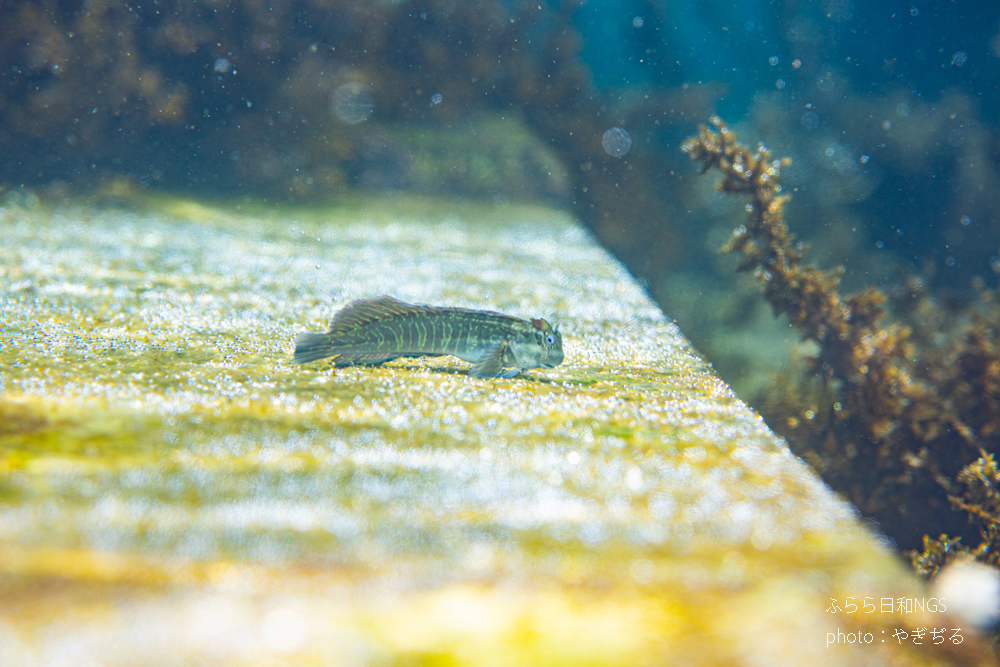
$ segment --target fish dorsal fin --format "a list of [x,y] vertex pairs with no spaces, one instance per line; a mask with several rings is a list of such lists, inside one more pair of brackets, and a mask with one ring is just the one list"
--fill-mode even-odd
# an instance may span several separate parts
[[384,321],[397,316],[436,311],[435,307],[408,304],[389,296],[383,296],[377,298],[361,299],[351,302],[336,314],[331,322],[328,334],[340,334],[348,332],[373,322]]

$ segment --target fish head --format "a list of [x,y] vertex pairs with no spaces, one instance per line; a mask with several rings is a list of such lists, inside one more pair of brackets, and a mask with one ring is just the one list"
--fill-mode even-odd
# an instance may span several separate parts
[[539,367],[550,368],[557,366],[563,361],[562,338],[560,332],[546,321],[542,319],[531,319],[530,327],[520,335],[515,337],[508,342],[508,349],[512,357],[512,365],[522,368],[535,368]]

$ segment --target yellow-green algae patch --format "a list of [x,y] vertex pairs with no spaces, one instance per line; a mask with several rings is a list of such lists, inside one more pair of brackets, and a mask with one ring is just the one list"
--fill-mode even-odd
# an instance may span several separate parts
[[[79,664],[358,665],[924,664],[977,661],[976,639],[968,630],[963,655],[884,639],[894,628],[943,627],[949,620],[926,614],[829,614],[831,600],[925,597],[907,571],[726,387],[623,270],[563,213],[539,208],[474,206],[410,199],[321,210],[240,210],[187,201],[148,200],[133,211],[0,208],[0,329],[0,664],[53,665],[69,654]],[[385,294],[414,302],[486,308],[557,322],[564,334],[565,363],[511,379],[470,379],[466,364],[451,358],[399,360],[378,368],[333,369],[326,363],[291,365],[295,334],[323,330],[333,313],[352,299]],[[838,631],[871,634],[874,644],[826,642]]]

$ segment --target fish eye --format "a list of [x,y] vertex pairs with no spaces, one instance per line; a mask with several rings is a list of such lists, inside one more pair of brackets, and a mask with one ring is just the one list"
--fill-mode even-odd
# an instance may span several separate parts
[[554,336],[551,334],[546,334],[545,339],[545,343],[548,345],[553,345],[555,341]]

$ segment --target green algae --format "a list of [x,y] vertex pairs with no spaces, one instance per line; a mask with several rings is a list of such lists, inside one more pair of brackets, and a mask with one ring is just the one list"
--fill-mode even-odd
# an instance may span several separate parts
[[[152,624],[187,663],[244,664],[237,637],[259,657],[331,665],[353,649],[360,664],[732,664],[738,655],[759,650],[783,664],[815,664],[815,646],[833,622],[823,614],[831,595],[918,596],[921,587],[726,387],[619,266],[564,214],[537,208],[444,205],[428,201],[360,202],[328,211],[264,208],[234,212],[192,202],[147,200],[131,211],[0,209],[0,224],[11,243],[0,249],[3,346],[0,355],[0,474],[0,585],[18,593],[0,601],[0,659],[33,663],[39,632],[114,664],[174,652],[137,641]],[[377,368],[292,365],[294,335],[319,328],[348,300],[384,293],[419,302],[490,308],[561,323],[567,357],[562,366],[509,379],[470,379],[465,363],[449,358],[398,360]],[[304,637],[290,650],[272,637],[277,613]],[[763,640],[754,605],[780,629],[778,650]],[[209,619],[229,648],[211,649],[195,619]],[[855,664],[863,655],[854,646],[824,654],[835,664]],[[896,648],[884,657],[921,665],[914,652]],[[108,597],[96,611],[82,590]],[[864,626],[915,621],[892,616]]]

